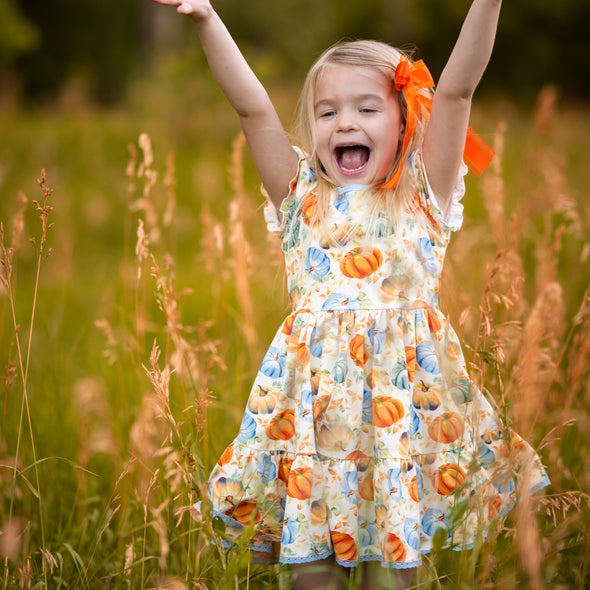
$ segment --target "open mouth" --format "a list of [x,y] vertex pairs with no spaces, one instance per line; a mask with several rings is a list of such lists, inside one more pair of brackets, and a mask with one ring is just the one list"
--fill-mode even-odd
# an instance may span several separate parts
[[363,170],[368,163],[370,158],[370,149],[364,145],[354,145],[338,146],[335,150],[335,159],[340,170],[345,174],[354,174]]

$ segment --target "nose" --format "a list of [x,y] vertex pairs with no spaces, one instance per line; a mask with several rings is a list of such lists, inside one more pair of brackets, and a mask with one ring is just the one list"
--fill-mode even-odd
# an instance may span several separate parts
[[345,132],[357,130],[358,128],[358,123],[354,113],[350,110],[347,109],[340,112],[337,122],[337,130]]

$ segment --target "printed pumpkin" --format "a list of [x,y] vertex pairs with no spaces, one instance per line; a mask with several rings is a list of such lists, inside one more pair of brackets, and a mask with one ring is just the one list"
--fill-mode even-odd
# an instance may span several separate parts
[[313,470],[309,467],[301,467],[299,468],[291,469],[289,476],[287,492],[289,496],[301,500],[309,499],[311,495],[313,476]]
[[346,533],[334,531],[330,531],[330,533],[336,557],[344,561],[353,562],[357,560],[357,547],[354,538]]
[[406,556],[406,549],[401,539],[393,533],[388,533],[384,545],[384,555],[385,561],[394,562],[400,562],[405,560]]
[[427,425],[429,435],[434,441],[446,444],[456,441],[463,434],[464,426],[464,420],[457,412],[448,412],[431,420]]
[[287,457],[282,457],[278,463],[278,478],[286,484],[288,484],[290,471],[294,459]]
[[358,334],[352,338],[349,344],[349,348],[350,354],[352,360],[355,365],[362,368],[366,363],[369,359],[369,355],[364,345],[364,338],[362,334]]
[[413,392],[413,405],[416,409],[420,409],[426,411],[435,411],[440,405],[441,401],[439,396],[429,386],[425,385],[422,380],[419,387]]
[[288,440],[292,438],[295,432],[294,425],[294,410],[289,409],[282,412],[272,419],[269,424],[265,426],[265,429],[267,437],[272,440]]
[[340,261],[340,269],[345,276],[351,278],[364,278],[375,272],[381,265],[383,260],[383,256],[380,250],[376,248],[372,248],[368,249],[359,247],[347,252]]
[[252,522],[257,523],[260,519],[260,515],[255,502],[246,501],[241,503],[237,506],[226,511],[226,514],[236,520],[241,524],[248,525]]
[[402,402],[398,399],[387,396],[375,396],[373,399],[373,422],[375,426],[381,428],[388,427],[399,421],[404,415],[404,408]]
[[273,412],[275,408],[277,400],[277,395],[278,391],[275,389],[258,386],[258,390],[251,395],[248,404],[248,409],[254,414],[269,414]]
[[448,463],[443,465],[434,473],[433,480],[433,485],[439,494],[447,496],[452,494],[464,485],[466,478],[466,472],[459,464],[453,463]]

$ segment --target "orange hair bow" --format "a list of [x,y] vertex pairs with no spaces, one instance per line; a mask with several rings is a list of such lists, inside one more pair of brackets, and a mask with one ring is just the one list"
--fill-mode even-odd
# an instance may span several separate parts
[[[412,137],[417,127],[420,115],[429,118],[432,106],[433,95],[419,92],[423,90],[433,88],[435,84],[431,75],[423,60],[410,63],[406,55],[402,55],[396,69],[394,80],[395,89],[400,92],[404,92],[407,106],[406,126],[400,163],[392,176],[381,188],[395,188],[401,174],[403,160]],[[494,150],[469,126],[467,133],[464,154],[464,161],[470,170],[479,177],[489,164],[494,154]]]

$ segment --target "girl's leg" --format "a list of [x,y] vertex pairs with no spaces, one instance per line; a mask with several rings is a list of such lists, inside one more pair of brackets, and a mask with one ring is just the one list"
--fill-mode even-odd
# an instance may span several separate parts
[[339,565],[333,556],[328,558],[311,562],[299,564],[292,564],[294,590],[345,590],[350,573],[350,569]]
[[363,565],[362,572],[362,582],[360,586],[360,590],[407,590],[411,585],[415,568],[402,569],[388,568],[382,567],[380,563],[372,562]]

